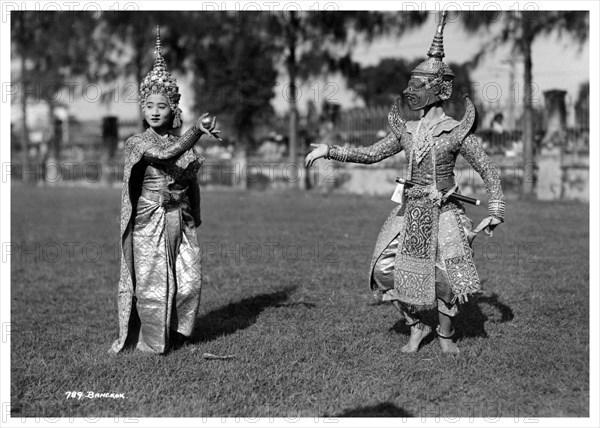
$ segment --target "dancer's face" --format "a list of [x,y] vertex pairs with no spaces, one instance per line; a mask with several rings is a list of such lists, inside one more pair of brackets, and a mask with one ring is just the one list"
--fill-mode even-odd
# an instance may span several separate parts
[[170,125],[172,112],[167,99],[163,94],[152,94],[147,97],[144,107],[144,115],[148,124],[155,130],[162,129]]
[[426,88],[427,79],[424,77],[412,75],[408,83],[407,87],[403,92],[404,97],[410,109],[414,111],[422,109],[429,105],[441,100],[438,95],[439,89],[437,85],[433,85],[429,88]]

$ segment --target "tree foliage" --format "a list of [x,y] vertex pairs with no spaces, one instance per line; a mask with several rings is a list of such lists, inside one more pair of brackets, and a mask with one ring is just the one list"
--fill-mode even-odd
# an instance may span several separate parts
[[227,12],[202,14],[205,33],[204,37],[197,37],[189,54],[189,68],[194,76],[193,86],[196,102],[196,109],[222,115],[229,120],[239,142],[246,148],[254,144],[253,132],[257,124],[274,114],[271,104],[276,86],[278,74],[274,60],[278,54],[278,47],[273,43],[267,29],[266,15],[256,12],[235,13]]
[[[184,59],[187,52],[185,48],[185,36],[190,36],[186,32],[189,26],[189,16],[184,12],[152,11],[105,11],[101,13],[99,21],[94,29],[94,35],[93,42],[90,48],[94,53],[89,72],[90,78],[107,82],[123,79],[127,81],[126,85],[117,88],[130,95],[137,92],[142,79],[151,68],[155,57],[156,28],[160,26],[163,53],[170,71],[185,72]],[[105,92],[105,100],[109,100],[112,94]]]
[[89,47],[90,41],[90,34],[89,29],[95,25],[96,18],[91,13],[61,12],[16,11],[11,14],[11,32],[13,53],[18,57],[22,57],[25,62],[25,68],[21,70],[20,80],[25,84],[36,84],[41,88],[37,94],[44,100],[50,102],[55,99],[57,94],[65,85],[71,77],[87,75],[90,57]]
[[[21,148],[24,165],[28,163],[29,133],[27,122],[28,102],[46,102],[49,108],[49,122],[53,124],[55,106],[66,101],[59,96],[65,87],[81,82],[74,81],[73,77],[85,75],[88,69],[90,54],[88,47],[90,43],[90,35],[89,28],[94,26],[96,17],[90,13],[44,12],[34,11],[13,11],[11,15],[11,50],[14,57],[19,59],[20,64],[19,75],[12,78],[13,82],[19,83],[20,89],[17,93],[21,106]],[[51,156],[57,158],[60,152],[59,139],[54,136],[51,142]]]
[[[509,44],[513,55],[522,55],[524,66],[524,96],[523,101],[524,109],[522,121],[523,127],[523,160],[525,169],[535,169],[534,156],[534,131],[535,120],[532,102],[532,92],[533,68],[531,51],[534,40],[542,35],[546,35],[556,32],[560,38],[568,34],[580,49],[589,36],[589,12],[585,11],[504,11],[502,12],[462,12],[458,17],[468,31],[475,32],[483,28],[488,29],[494,25],[499,25],[499,30],[474,58],[473,63],[477,63],[485,53],[495,50],[499,45]],[[533,180],[523,180],[523,196],[529,198],[534,194]],[[525,176],[533,176],[535,171],[526,171]]]
[[[193,77],[193,88],[197,110],[228,116],[236,136],[244,145],[251,144],[254,127],[273,113],[271,105],[275,89],[283,90],[287,84],[291,90],[289,94],[291,124],[297,121],[294,89],[299,81],[336,71],[351,77],[359,71],[352,59],[352,50],[359,40],[370,40],[384,34],[399,34],[426,21],[427,12],[406,13],[349,11],[322,12],[229,12],[103,11],[99,12],[25,12],[14,18],[13,35],[15,51],[24,57],[27,67],[22,77],[23,81],[52,81],[60,84],[76,74],[88,81],[113,82],[124,78],[136,86],[120,89],[137,89],[141,78],[152,67],[156,24],[161,27],[163,53],[170,69]],[[277,76],[282,66],[288,73],[288,82],[277,82]],[[290,129],[291,141],[298,128]],[[112,94],[104,92],[107,99]]]
[[385,34],[392,34],[400,35],[409,28],[422,24],[427,19],[427,12],[411,12],[407,13],[367,11],[331,11],[329,12],[285,12],[270,14],[269,33],[273,35],[273,42],[279,45],[282,56],[281,60],[286,66],[289,86],[291,90],[289,97],[289,121],[290,161],[296,162],[298,124],[296,87],[299,81],[303,81],[312,76],[325,75],[330,72],[339,71],[346,76],[354,76],[359,68],[352,60],[352,51],[360,37],[368,41]]

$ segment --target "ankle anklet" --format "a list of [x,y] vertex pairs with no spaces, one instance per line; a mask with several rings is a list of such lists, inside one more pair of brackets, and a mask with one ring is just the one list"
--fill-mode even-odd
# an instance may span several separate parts
[[450,339],[454,336],[455,332],[454,326],[449,333],[442,333],[439,324],[437,328],[436,327],[436,332],[439,338]]

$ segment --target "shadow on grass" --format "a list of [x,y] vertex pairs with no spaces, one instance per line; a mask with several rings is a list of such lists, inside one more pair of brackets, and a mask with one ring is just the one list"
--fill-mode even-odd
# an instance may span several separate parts
[[190,343],[209,342],[221,336],[235,333],[236,331],[245,329],[255,323],[257,318],[261,312],[270,307],[280,307],[284,301],[288,299],[296,287],[287,287],[285,289],[271,293],[260,294],[227,305],[218,309],[209,312],[201,317],[197,321],[197,328],[192,337]]
[[[502,323],[510,321],[514,318],[514,314],[511,308],[507,305],[498,300],[498,294],[494,293],[488,296],[481,296],[463,305],[460,312],[456,318],[455,325],[457,333],[456,338],[471,337],[488,337],[485,327],[486,322]],[[495,312],[499,313],[499,318],[495,317],[492,319],[481,309],[486,306],[490,307]]]
[[310,309],[316,307],[316,304],[308,302],[304,302],[298,301],[300,302],[296,302],[284,303],[275,305],[275,307],[302,307]]
[[[514,314],[511,308],[507,305],[498,300],[498,294],[494,293],[488,296],[479,296],[462,305],[459,313],[456,317],[454,323],[456,330],[456,339],[467,337],[489,337],[485,329],[485,324],[489,322],[498,323],[502,323],[510,321],[514,318]],[[410,328],[406,326],[403,320],[398,320],[389,330],[408,336],[410,335]],[[430,325],[437,325],[437,313],[429,311],[425,318],[425,322]],[[486,305],[493,313],[497,313],[500,316],[491,318],[482,310]],[[433,340],[433,334],[425,339],[423,346]],[[486,310],[485,312],[490,313],[490,310]]]
[[339,417],[412,417],[413,415],[402,408],[398,407],[394,404],[389,402],[385,402],[372,406],[368,406],[345,410],[334,416]]

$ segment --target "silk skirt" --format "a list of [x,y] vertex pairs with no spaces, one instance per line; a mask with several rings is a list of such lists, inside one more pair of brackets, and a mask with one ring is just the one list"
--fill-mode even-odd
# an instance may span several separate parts
[[163,207],[156,202],[141,196],[138,201],[133,231],[133,259],[136,289],[136,307],[141,323],[140,335],[137,347],[146,352],[163,353],[168,350],[170,337],[175,332],[185,336],[191,336],[199,309],[202,277],[201,260],[201,252],[187,195],[178,206]]

